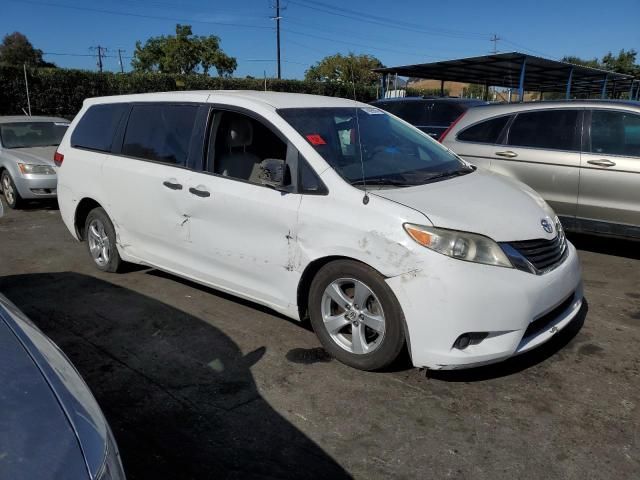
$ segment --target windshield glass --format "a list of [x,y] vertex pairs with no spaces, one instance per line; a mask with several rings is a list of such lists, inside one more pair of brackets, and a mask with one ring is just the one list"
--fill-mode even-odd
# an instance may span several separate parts
[[354,185],[412,186],[422,184],[452,176],[468,173],[473,170],[445,148],[415,128],[400,121],[375,107],[341,107],[337,108],[301,108],[281,109],[277,112],[296,129],[315,149],[345,180]]
[[24,148],[48,146],[58,146],[60,143],[69,124],[61,122],[17,122],[13,123],[0,123],[0,140],[4,148]]

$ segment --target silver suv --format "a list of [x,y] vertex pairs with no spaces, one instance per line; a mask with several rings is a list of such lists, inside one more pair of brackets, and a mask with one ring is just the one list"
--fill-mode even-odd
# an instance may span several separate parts
[[440,140],[453,151],[473,164],[517,179],[537,190],[559,215],[565,228],[569,230],[636,238],[640,238],[640,103],[627,101],[591,101],[531,102],[529,103],[481,106],[470,109],[455,122]]

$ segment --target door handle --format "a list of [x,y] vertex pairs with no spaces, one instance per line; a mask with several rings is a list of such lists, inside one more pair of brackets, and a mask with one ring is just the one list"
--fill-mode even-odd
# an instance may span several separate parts
[[190,193],[199,197],[208,197],[210,196],[210,192],[206,190],[202,190],[197,188],[190,187],[189,190]]
[[610,160],[606,159],[602,159],[598,160],[591,160],[587,161],[587,163],[603,167],[611,167],[616,165],[616,163]]
[[173,181],[164,181],[163,184],[166,187],[173,190],[182,190],[183,186],[181,184],[172,182]]
[[514,158],[518,156],[518,154],[512,151],[502,151],[498,152],[495,152],[495,155],[508,158]]

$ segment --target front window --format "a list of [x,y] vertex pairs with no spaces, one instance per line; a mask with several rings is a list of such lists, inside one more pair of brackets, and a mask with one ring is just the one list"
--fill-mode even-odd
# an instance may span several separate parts
[[415,128],[407,125],[375,107],[358,107],[332,108],[294,108],[278,110],[279,114],[294,127],[345,180],[353,185],[377,185],[385,187],[397,187],[419,185],[448,177],[468,173],[474,170],[448,150]]
[[0,140],[3,147],[8,149],[53,146],[59,145],[69,124],[61,122],[17,122],[13,123],[6,123],[0,124]]

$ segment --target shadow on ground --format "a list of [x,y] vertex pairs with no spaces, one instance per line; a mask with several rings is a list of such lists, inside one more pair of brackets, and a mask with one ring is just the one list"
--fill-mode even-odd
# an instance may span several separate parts
[[632,259],[640,259],[640,241],[627,240],[620,238],[607,237],[574,233],[567,233],[569,240],[574,244],[577,249],[608,255],[631,258]]
[[243,355],[236,344],[218,329],[199,319],[149,297],[89,276],[65,272],[61,273],[18,275],[0,278],[0,290],[61,347],[85,379],[102,407],[118,441],[129,480],[141,479],[260,478],[349,478],[348,474],[318,446],[271,408],[258,392],[250,369],[265,353],[264,347]]
[[426,374],[431,378],[451,382],[467,382],[482,381],[511,375],[532,367],[549,359],[569,344],[579,332],[584,324],[588,310],[588,304],[585,300],[579,313],[569,324],[546,343],[528,352],[511,358],[499,363],[463,370],[438,371],[433,369]]

